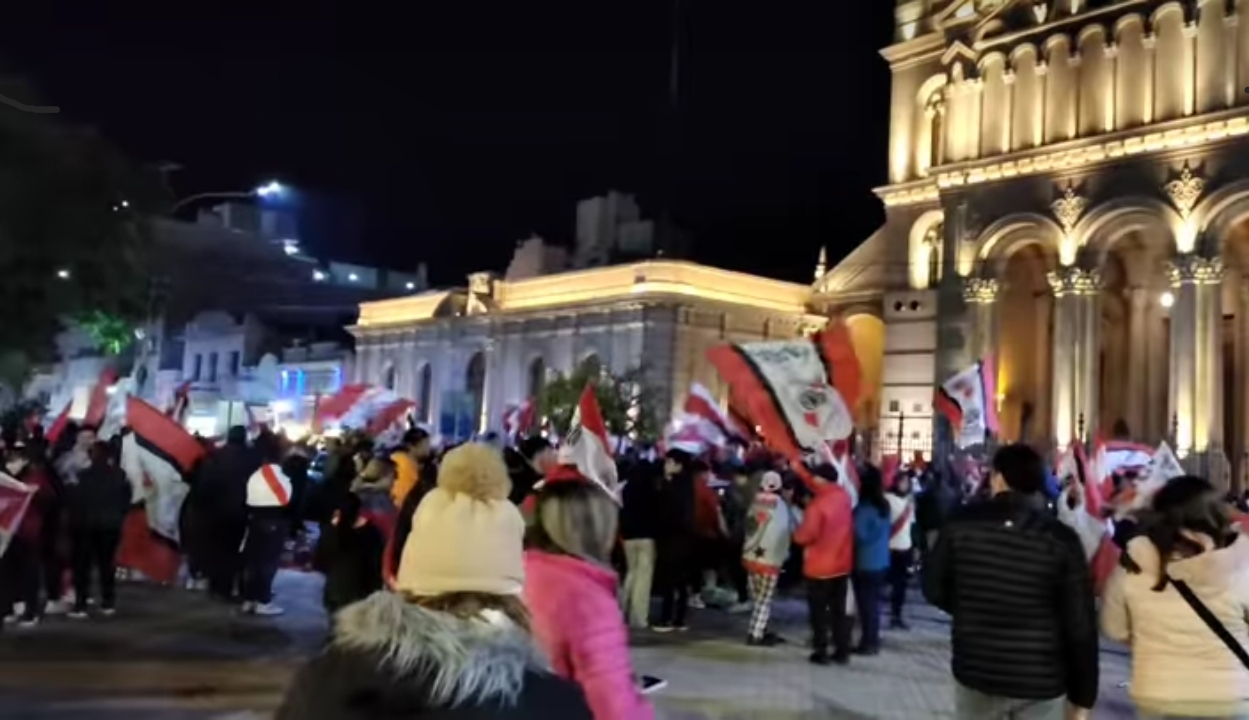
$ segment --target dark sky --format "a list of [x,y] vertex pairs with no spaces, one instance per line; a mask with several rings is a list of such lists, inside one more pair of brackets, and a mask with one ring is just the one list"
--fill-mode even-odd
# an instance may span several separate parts
[[272,176],[299,187],[312,230],[304,238],[321,256],[408,268],[427,260],[435,283],[459,283],[470,270],[504,269],[516,241],[534,232],[564,244],[572,241],[575,201],[613,188],[639,194],[647,215],[667,203],[678,223],[695,237],[695,258],[706,263],[806,281],[822,243],[837,258],[878,226],[884,214],[869,189],[885,181],[889,73],[877,51],[890,40],[892,3],[885,0],[684,0],[680,103],[674,124],[666,108],[673,5],[657,0],[374,2],[228,2],[197,6],[142,0],[58,0],[7,7],[0,27],[0,51],[10,69],[24,75],[70,118],[95,125],[140,160],[173,160],[186,168],[173,176],[177,193],[246,188]]

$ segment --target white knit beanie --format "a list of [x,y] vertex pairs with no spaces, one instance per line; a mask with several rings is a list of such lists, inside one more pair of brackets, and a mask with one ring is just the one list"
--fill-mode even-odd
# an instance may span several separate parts
[[466,443],[447,453],[438,469],[437,486],[421,499],[413,519],[410,533],[404,546],[396,579],[396,589],[418,596],[432,596],[458,592],[476,592],[501,595],[520,595],[524,583],[523,560],[524,521],[518,509],[509,499],[511,482],[501,454],[495,447],[482,443]]

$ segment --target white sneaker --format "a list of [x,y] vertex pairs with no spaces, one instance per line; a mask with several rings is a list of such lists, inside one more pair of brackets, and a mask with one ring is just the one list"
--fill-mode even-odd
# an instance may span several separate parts
[[701,609],[705,609],[706,605],[700,596],[694,596],[689,599],[688,604],[688,608]]
[[105,617],[111,617],[115,616],[117,611],[114,607],[102,607],[100,610],[100,614]]
[[68,618],[76,620],[81,620],[88,619],[90,616],[86,610],[78,609],[74,609],[68,612]]
[[239,612],[243,614],[254,614],[257,604],[251,601],[244,601],[239,608]]
[[271,602],[269,603],[256,603],[252,611],[256,616],[269,617],[284,615],[285,609]]
[[45,606],[44,614],[46,615],[53,616],[66,614],[69,610],[71,606],[62,601],[48,601]]
[[33,628],[39,624],[39,617],[33,617],[31,618],[22,618],[17,621],[17,627],[22,628]]
[[19,619],[19,615],[15,614],[11,614],[3,617],[3,621],[2,621],[4,625],[12,625],[16,623]]

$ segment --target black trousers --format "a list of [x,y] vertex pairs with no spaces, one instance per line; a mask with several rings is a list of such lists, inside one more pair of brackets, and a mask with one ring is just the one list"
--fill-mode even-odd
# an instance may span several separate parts
[[246,539],[243,555],[243,577],[242,598],[244,602],[267,603],[272,600],[272,583],[278,569],[285,544],[290,532],[288,520],[273,518],[254,518],[248,523]]
[[813,633],[813,648],[817,654],[827,655],[831,638],[834,655],[839,658],[848,657],[850,652],[850,627],[847,616],[847,596],[849,585],[849,576],[826,579],[807,579],[809,611],[810,621]]
[[655,575],[655,583],[659,590],[661,598],[660,617],[657,625],[683,627],[685,623],[690,594],[690,584],[696,568],[691,543],[684,540],[660,541],[657,545],[657,559]]
[[71,530],[73,580],[75,592],[75,609],[81,611],[86,609],[91,590],[92,572],[98,573],[100,593],[100,607],[106,609],[114,608],[116,603],[116,557],[121,535],[120,529],[75,528]]
[[749,602],[750,598],[748,583],[748,574],[742,561],[745,540],[744,536],[727,542],[725,554],[722,565],[735,592],[739,603]]
[[888,582],[890,586],[890,594],[891,616],[894,620],[901,620],[910,578],[912,553],[908,551],[891,551],[891,563],[888,573]]
[[211,524],[206,534],[211,540],[205,539],[204,556],[207,566],[210,593],[220,598],[230,599],[234,597],[242,566],[242,558],[240,547],[247,529],[247,522],[245,518],[226,518],[209,516],[202,519]]
[[41,608],[39,603],[40,589],[40,570],[38,544],[19,537],[13,537],[7,549],[0,558],[0,616],[13,615],[14,603],[21,601],[25,605],[23,617],[29,619],[39,617]]
[[59,601],[66,593],[67,589],[64,585],[65,560],[61,551],[61,513],[57,511],[45,513],[39,548],[44,590],[48,602]]

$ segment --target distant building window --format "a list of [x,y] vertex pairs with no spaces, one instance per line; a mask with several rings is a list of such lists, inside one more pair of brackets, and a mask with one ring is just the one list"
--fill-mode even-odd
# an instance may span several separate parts
[[193,362],[193,367],[191,375],[193,381],[199,381],[202,376],[202,372],[203,358],[202,354],[195,354]]
[[230,355],[230,375],[233,377],[238,377],[240,372],[241,358],[241,353],[238,351],[232,351]]
[[900,411],[900,406],[899,401],[895,400],[891,400],[889,403],[889,412],[896,413]]
[[216,351],[209,354],[208,363],[208,382],[217,382],[219,354]]

